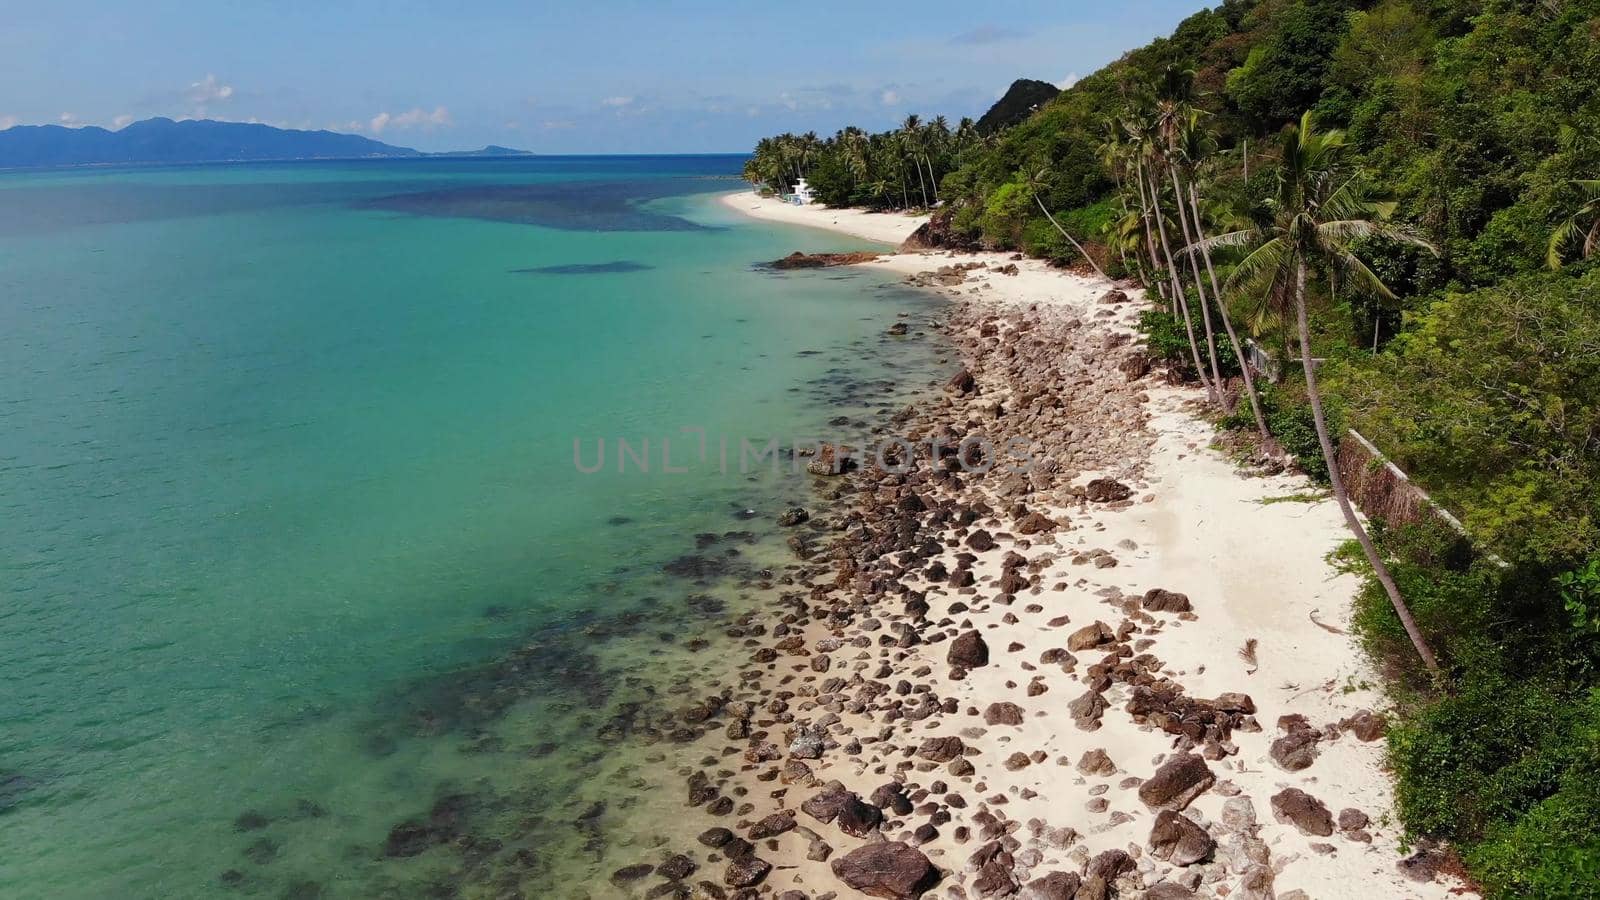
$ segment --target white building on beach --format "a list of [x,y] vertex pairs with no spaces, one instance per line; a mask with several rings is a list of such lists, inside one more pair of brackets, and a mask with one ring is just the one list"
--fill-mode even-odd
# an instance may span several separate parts
[[802,177],[796,182],[791,195],[792,202],[796,205],[809,205],[815,202],[815,197],[807,181]]

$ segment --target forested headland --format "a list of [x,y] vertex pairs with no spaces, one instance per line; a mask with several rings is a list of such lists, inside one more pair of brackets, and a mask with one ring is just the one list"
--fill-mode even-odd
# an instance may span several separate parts
[[[1468,539],[1442,523],[1349,522],[1357,539],[1339,557],[1368,578],[1355,614],[1360,640],[1387,675],[1395,708],[1388,739],[1400,814],[1414,839],[1447,841],[1490,897],[1600,897],[1600,582],[1600,0],[1229,0],[1069,87],[1014,126],[987,134],[972,121],[910,118],[887,133],[845,128],[832,136],[780,135],[761,141],[745,171],[750,181],[781,194],[802,175],[828,205],[933,209],[930,240],[1024,253],[1141,282],[1154,302],[1144,321],[1150,352],[1203,389],[1217,418],[1265,458],[1289,454],[1345,501],[1338,469],[1325,464],[1348,427],[1357,428],[1463,522]],[[1285,378],[1273,384],[1239,367],[1250,340],[1280,361]]]

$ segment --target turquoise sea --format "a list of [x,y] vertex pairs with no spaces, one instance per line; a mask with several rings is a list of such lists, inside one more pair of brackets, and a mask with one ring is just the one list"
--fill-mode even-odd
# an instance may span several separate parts
[[[758,265],[793,251],[867,247],[830,234],[744,222],[716,202],[743,161],[732,156],[296,163],[0,174],[0,898],[582,896],[630,814],[616,759],[634,753],[615,712],[752,596],[764,559],[783,556],[773,517],[810,490],[803,476],[718,470],[717,440],[830,434],[876,421],[939,374],[931,338],[883,336],[899,315],[925,321],[937,302],[867,270],[776,273]],[[650,444],[651,471],[616,471],[616,440]],[[576,438],[587,466],[607,441],[606,468],[586,475],[573,464]],[[688,473],[661,472],[661,439]],[[706,431],[712,463],[698,463],[698,430]]]

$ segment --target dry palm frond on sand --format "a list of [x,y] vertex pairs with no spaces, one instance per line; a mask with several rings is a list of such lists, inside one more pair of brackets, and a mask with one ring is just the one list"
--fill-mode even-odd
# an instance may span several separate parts
[[1253,674],[1259,667],[1256,652],[1258,644],[1258,640],[1254,638],[1249,638],[1238,652],[1239,657],[1251,667],[1246,674]]

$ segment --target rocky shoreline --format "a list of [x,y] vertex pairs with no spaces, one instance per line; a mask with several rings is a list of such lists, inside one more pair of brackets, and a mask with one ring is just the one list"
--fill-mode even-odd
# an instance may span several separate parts
[[[1369,686],[1262,684],[1257,639],[1235,633],[1222,596],[1176,583],[1142,581],[1155,553],[1138,537],[1161,504],[1151,462],[1203,454],[1210,428],[1188,413],[1189,392],[1158,384],[1133,335],[1141,297],[1103,285],[1071,302],[995,303],[993,282],[1017,275],[1016,261],[902,256],[911,283],[956,294],[942,329],[963,360],[940,396],[902,411],[876,432],[908,439],[911,457],[841,464],[826,446],[811,463],[818,502],[785,518],[797,562],[775,576],[773,608],[742,615],[727,628],[728,672],[693,685],[694,700],[646,713],[648,733],[673,736],[674,750],[651,758],[679,778],[671,831],[588,895],[691,898],[897,898],[1308,897],[1307,883],[1443,897],[1426,852],[1397,868],[1396,836],[1372,802],[1389,800],[1380,772],[1382,717],[1354,703],[1376,699]],[[1328,784],[1318,784],[1318,755],[1340,758]],[[1031,464],[1001,466],[999,447]],[[1272,475],[1273,487],[1292,491],[1295,479]]]

